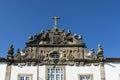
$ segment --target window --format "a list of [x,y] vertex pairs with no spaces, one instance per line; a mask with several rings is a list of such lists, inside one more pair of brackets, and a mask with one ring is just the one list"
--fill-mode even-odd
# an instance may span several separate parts
[[18,80],[32,80],[32,75],[30,74],[19,74],[18,76]]
[[93,76],[91,75],[79,75],[79,80],[93,80]]
[[55,51],[56,52],[51,53],[50,56],[52,58],[59,58],[59,53]]
[[48,80],[64,80],[64,68],[48,68],[48,74],[47,72],[48,78]]

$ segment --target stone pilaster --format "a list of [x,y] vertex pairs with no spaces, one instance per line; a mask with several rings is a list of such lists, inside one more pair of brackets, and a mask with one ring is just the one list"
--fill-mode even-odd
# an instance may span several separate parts
[[101,80],[106,80],[105,76],[105,72],[104,63],[102,61],[100,64],[100,70]]
[[10,80],[11,76],[11,65],[7,65],[6,68],[5,80]]

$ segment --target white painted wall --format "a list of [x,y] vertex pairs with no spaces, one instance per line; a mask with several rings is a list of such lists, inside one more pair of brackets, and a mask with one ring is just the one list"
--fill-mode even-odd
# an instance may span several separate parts
[[0,80],[5,80],[6,67],[7,64],[5,63],[0,63]]
[[120,80],[120,63],[105,63],[105,72],[106,80]]
[[[66,75],[66,80],[78,80],[79,73],[80,74],[93,74],[93,76],[94,80],[99,80],[101,79],[100,72],[100,66],[95,66],[91,65],[93,66],[78,66],[80,67],[74,66],[66,66],[65,68],[66,72],[65,75],[66,73],[65,77]],[[21,68],[17,66],[12,66],[11,75],[11,79],[9,80],[17,80],[18,76],[18,74],[33,74],[33,80],[37,80],[37,66],[22,66],[22,68]],[[120,80],[120,63],[105,63],[105,72],[106,80]],[[4,63],[0,63],[0,80],[5,80],[6,65],[8,64]],[[47,77],[46,72],[46,66],[40,66],[39,69],[39,77],[43,80],[45,80],[46,75]]]
[[[17,66],[12,66],[11,73],[11,79],[9,80],[17,80],[18,76],[18,74],[33,74],[33,80],[37,80],[37,66],[22,66],[21,68]],[[40,66],[39,69],[39,77],[43,79],[44,80],[45,80],[45,66]],[[42,74],[41,75],[41,73],[42,73]]]
[[66,66],[66,80],[80,80],[78,78],[79,74],[93,74],[93,80],[101,80],[101,79],[100,76],[101,78],[100,73],[100,66],[78,66],[80,67],[72,66]]
[[[66,73],[65,72],[66,78],[66,80],[78,80],[79,73],[80,74],[93,74],[93,76],[94,80],[100,80],[100,66],[78,66],[80,67],[74,66],[67,66],[65,67]],[[21,68],[17,66],[12,66],[11,75],[11,80],[17,80],[18,76],[18,74],[33,74],[33,80],[37,80],[37,66],[24,66]],[[44,73],[46,73],[46,67],[44,66],[40,66],[39,69],[39,77],[43,80],[45,80],[45,77],[48,76]]]

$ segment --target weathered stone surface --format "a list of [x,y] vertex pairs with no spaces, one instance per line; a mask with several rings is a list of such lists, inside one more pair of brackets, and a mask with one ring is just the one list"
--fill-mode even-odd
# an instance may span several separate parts
[[[100,44],[98,47],[98,50],[97,55],[94,50],[95,49],[88,50],[84,42],[83,44],[83,39],[82,35],[73,34],[75,35],[73,35],[69,29],[68,29],[67,33],[65,30],[61,30],[58,28],[57,21],[60,18],[58,17],[53,17],[55,24],[52,30],[48,29],[46,31],[42,30],[41,30],[40,34],[35,34],[34,36],[30,36],[28,42],[26,43],[26,47],[24,48],[22,52],[18,50],[14,57],[14,61],[15,63],[17,59],[18,60],[17,63],[21,62],[25,62],[28,65],[32,64],[34,65],[39,62],[42,64],[50,64],[48,65],[55,64],[74,65],[78,66],[79,65],[83,65],[87,64],[88,66],[88,63],[93,63],[90,61],[94,61],[95,64],[99,64],[99,61],[103,61],[104,59],[103,54],[103,50]],[[8,54],[9,59],[12,59],[13,53],[13,47],[12,45],[9,49]],[[55,60],[59,61],[57,62],[57,64]],[[82,59],[82,63],[81,61]],[[26,60],[28,61],[25,61]],[[86,62],[87,61],[89,62]],[[98,62],[95,62],[96,61]]]

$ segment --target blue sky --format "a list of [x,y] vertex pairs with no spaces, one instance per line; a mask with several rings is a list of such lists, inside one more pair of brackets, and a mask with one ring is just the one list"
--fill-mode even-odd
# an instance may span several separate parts
[[16,49],[18,48],[22,50],[25,46],[25,42],[29,41],[28,40],[29,35],[34,35],[35,33],[39,34],[41,29],[47,30],[45,29],[47,28],[52,29],[54,23],[51,17],[56,15],[61,17],[59,18],[61,18],[58,22],[59,28],[62,29],[64,28],[67,32],[67,29],[71,29],[73,34],[81,34],[83,35],[83,39],[87,46],[89,50],[94,47],[95,51],[97,51],[97,46],[100,42],[104,50],[104,56],[107,57],[120,57],[120,30],[120,0],[7,0],[1,0],[0,3],[0,56],[2,57],[6,57],[8,48],[11,43],[14,45],[15,52],[16,54]]

